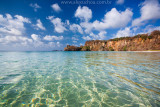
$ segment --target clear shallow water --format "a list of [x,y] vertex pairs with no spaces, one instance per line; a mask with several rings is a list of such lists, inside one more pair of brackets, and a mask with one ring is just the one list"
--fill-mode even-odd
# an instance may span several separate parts
[[117,107],[121,106],[125,107],[129,106],[138,107],[142,107],[151,106],[156,107],[160,106],[160,53],[131,52],[0,52],[0,107],[11,107],[32,106],[38,107],[57,106],[82,107],[80,106],[89,107]]

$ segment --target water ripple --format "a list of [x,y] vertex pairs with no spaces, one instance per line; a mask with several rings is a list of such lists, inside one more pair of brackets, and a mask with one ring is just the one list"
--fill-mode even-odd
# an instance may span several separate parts
[[0,106],[3,107],[9,106],[14,107],[18,107],[29,106],[37,107],[41,106],[46,107],[59,106],[70,107],[75,106],[79,107],[83,106],[90,107],[116,107],[125,106],[123,107],[132,106],[138,106],[142,107],[149,106],[159,107],[160,105],[160,53],[126,52],[2,52],[0,55],[1,60],[0,61]]

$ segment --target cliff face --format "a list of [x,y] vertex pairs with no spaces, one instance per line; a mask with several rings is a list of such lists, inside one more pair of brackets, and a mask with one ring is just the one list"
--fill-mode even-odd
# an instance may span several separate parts
[[96,40],[90,41],[86,41],[85,46],[89,46],[91,51],[139,51],[154,50],[160,50],[160,35],[157,35],[153,36],[153,37],[149,39],[149,38],[144,39],[140,37],[136,38],[126,38],[122,40],[118,40],[116,41],[112,40],[104,41]]
[[64,48],[64,51],[81,51],[81,48],[79,47],[67,45],[68,46]]
[[[160,31],[154,31],[149,35],[147,34],[143,34],[132,37],[129,37],[117,38],[105,41],[103,40],[98,40],[86,41],[85,45],[80,47],[77,47],[78,49],[82,51],[86,51],[86,49],[92,51],[138,51],[155,50],[160,50]],[[65,50],[66,52],[66,49]]]

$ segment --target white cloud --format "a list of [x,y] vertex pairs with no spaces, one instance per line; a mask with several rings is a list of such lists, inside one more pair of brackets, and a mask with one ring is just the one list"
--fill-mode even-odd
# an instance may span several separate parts
[[34,41],[30,38],[23,36],[25,35],[25,31],[26,29],[24,25],[26,23],[31,23],[29,19],[19,15],[11,16],[10,14],[6,14],[6,17],[0,14],[0,49],[8,50],[9,49],[13,50],[14,49],[18,47],[26,47],[29,45],[27,44],[32,44],[33,42]]
[[145,27],[141,33],[150,33],[155,30],[160,30],[160,26],[157,26],[149,25]]
[[0,43],[3,44],[8,45],[6,44],[14,43],[18,43],[22,45],[27,45],[28,43],[32,43],[33,42],[32,39],[26,38],[28,37],[18,36],[6,36],[1,38],[0,39]]
[[85,40],[91,40],[93,39],[89,36],[83,36],[82,38]]
[[[27,23],[31,23],[29,19],[19,15],[15,15],[15,17],[16,17],[18,21]],[[9,20],[10,19],[13,17],[9,16]],[[7,15],[9,15],[8,13]]]
[[105,39],[106,36],[104,36],[108,33],[105,31],[101,31],[97,34],[99,35],[94,35],[96,34],[92,33],[90,35],[93,39],[94,40],[101,40]]
[[73,41],[71,42],[76,43],[79,41],[78,36],[79,35],[74,35],[72,38]]
[[72,37],[72,40],[76,41],[79,40],[77,37]]
[[80,26],[77,24],[74,24],[70,25],[70,30],[74,32],[78,31],[80,34],[83,34],[83,30],[82,30],[81,26]]
[[46,30],[46,29],[43,25],[40,19],[38,19],[37,22],[37,24],[33,26],[35,26],[37,30],[41,29],[42,30]]
[[65,37],[61,36],[54,36],[46,35],[43,39],[48,41],[57,40],[61,40]]
[[[48,49],[52,49],[58,47],[62,46],[61,45],[60,42],[55,42],[57,43],[53,42],[43,42],[41,38],[40,39],[40,35],[34,34],[31,35],[31,36],[34,41],[33,42],[31,45],[33,48],[37,49],[41,49],[42,51],[43,48]],[[50,41],[52,41],[48,39],[51,39],[48,37],[50,37],[55,40],[62,40],[63,38],[63,36],[58,37],[56,36],[46,36],[42,39]]]
[[45,43],[41,41],[36,42],[38,41],[35,42],[32,44],[32,48],[30,49],[35,50],[44,50],[42,51],[47,50],[47,51],[50,50],[58,49],[63,45],[59,42],[51,42]]
[[107,12],[102,20],[102,21],[95,20],[93,23],[89,22],[81,22],[80,24],[84,29],[85,27],[85,32],[88,33],[89,33],[93,30],[103,31],[103,30],[111,28],[121,28],[126,27],[129,22],[131,21],[133,14],[133,12],[129,9],[124,10],[126,11],[117,11],[117,9],[116,8],[112,8],[111,11]]
[[19,15],[15,15],[13,18],[10,14],[6,14],[6,17],[0,14],[0,31],[1,35],[5,36],[8,35],[12,35],[21,36],[25,31],[24,23],[31,23],[29,19]]
[[69,25],[70,25],[70,24],[69,20],[66,20],[66,24]]
[[117,0],[116,3],[116,4],[120,5],[124,4],[124,0]]
[[83,46],[83,44],[81,43],[78,45]]
[[54,47],[58,47],[58,48],[62,46],[63,45],[59,42],[48,42],[50,43],[43,45],[46,47],[48,47],[53,49]]
[[123,37],[133,36],[133,35],[132,31],[130,27],[126,27],[125,29],[121,30],[118,31],[114,38],[118,38]]
[[[63,45],[59,42],[54,43],[56,42],[43,42],[41,38],[40,39],[40,35],[34,34],[31,35],[31,36],[33,40],[33,43],[30,45],[35,49],[40,49],[41,50],[48,49],[52,50],[50,49],[56,48],[61,46]],[[56,36],[46,36],[42,39],[49,41],[51,41],[51,39],[54,40],[52,39],[57,40],[62,40],[63,38],[63,36],[58,37]]]
[[33,40],[37,41],[41,40],[40,39],[39,35],[35,34],[32,34],[31,37]]
[[7,50],[28,50],[26,49],[30,50],[32,49],[34,50],[36,48],[42,49],[42,47],[45,47],[47,50],[48,43],[46,43],[42,42],[40,36],[36,34],[32,34],[31,37],[28,37],[24,36],[26,33],[26,29],[24,24],[27,23],[31,23],[29,19],[19,15],[11,16],[10,14],[6,14],[6,16],[4,16],[0,14],[0,49]]
[[41,8],[37,3],[33,4],[31,3],[30,5],[34,10],[36,13],[38,9]]
[[149,26],[144,27],[146,28],[140,29],[140,27],[127,27],[123,29],[121,29],[118,31],[117,32],[114,36],[113,38],[117,38],[124,37],[134,36],[138,34],[141,34],[150,33],[155,30],[160,30],[160,26],[159,26],[147,25]]
[[51,6],[54,11],[59,12],[61,11],[61,9],[57,3],[55,4],[54,4]]
[[60,42],[56,42],[56,46],[59,47],[63,46],[62,45]]
[[77,43],[77,41],[73,41],[73,43]]
[[146,0],[145,2],[140,5],[142,6],[140,10],[141,15],[142,16],[138,18],[134,20],[133,19],[132,26],[138,26],[143,25],[147,22],[145,21],[151,20],[160,19],[160,5],[158,1],[159,0]]
[[22,32],[14,28],[7,29],[5,28],[0,28],[0,32],[3,34],[10,35],[22,35]]
[[96,38],[102,40],[106,38],[106,36],[104,36],[108,33],[106,31],[102,31],[97,35],[100,36]]
[[32,47],[37,48],[38,47],[42,47],[44,43],[42,42],[39,36],[40,35],[34,34],[32,34],[31,37],[33,40]]
[[83,36],[82,38],[85,40],[104,40],[106,37],[107,32],[105,31],[100,31],[97,35],[93,33],[89,33],[91,34],[88,36]]
[[67,30],[64,26],[65,26],[65,23],[62,22],[60,18],[54,18],[53,16],[49,16],[48,19],[53,23],[55,32],[62,33]]
[[91,9],[87,8],[89,7],[83,6],[84,7],[79,6],[76,11],[75,13],[75,17],[77,17],[84,21],[89,21],[92,17],[92,13]]
[[133,13],[130,9],[126,9],[125,11],[117,11],[116,7],[115,9],[114,7],[112,10],[106,13],[104,19],[103,18],[102,22],[98,21],[97,20],[93,22],[93,27],[98,30],[103,30],[109,28],[121,28],[126,26],[131,20],[132,19]]
[[62,46],[63,45],[59,42],[49,42],[49,43],[44,45],[44,47],[49,48],[51,48],[53,51],[53,48],[56,48],[54,47],[58,48]]
[[90,33],[92,31],[93,27],[93,23],[89,22],[82,22],[80,23],[81,27],[85,28],[84,32],[85,30],[85,33]]
[[24,23],[31,23],[28,18],[25,18],[21,16],[17,15],[16,14],[13,18],[10,14],[6,14],[6,17],[2,15],[0,15],[0,50],[21,50],[19,51],[25,50],[23,51],[30,50],[49,50],[58,49],[58,48],[63,45],[59,42],[53,43],[55,42],[43,42],[39,35],[35,34],[32,34],[31,37],[25,37],[25,30]]

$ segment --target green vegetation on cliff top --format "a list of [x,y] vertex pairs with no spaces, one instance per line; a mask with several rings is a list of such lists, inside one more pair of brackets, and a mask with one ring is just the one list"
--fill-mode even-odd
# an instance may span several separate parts
[[110,41],[117,41],[126,39],[127,40],[131,40],[135,38],[141,38],[142,40],[151,39],[153,39],[151,38],[155,35],[160,35],[160,31],[158,30],[156,30],[154,31],[149,34],[148,33],[146,34],[139,34],[133,37],[123,37],[111,39]]

